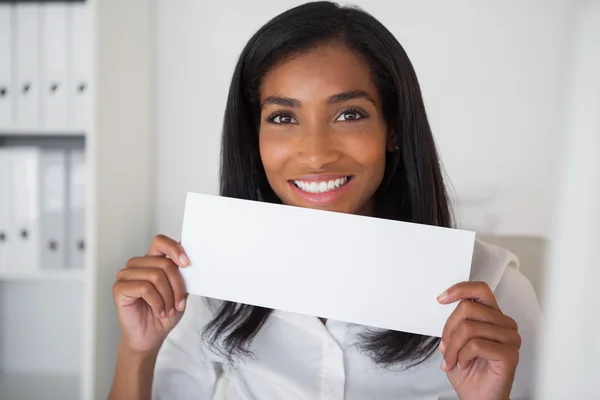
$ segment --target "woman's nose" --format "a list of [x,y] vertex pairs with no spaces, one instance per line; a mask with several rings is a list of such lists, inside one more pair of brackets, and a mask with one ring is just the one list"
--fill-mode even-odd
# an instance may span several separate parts
[[338,161],[341,157],[341,151],[333,139],[331,134],[325,130],[320,130],[307,133],[301,141],[297,154],[297,159],[299,163],[303,164],[312,170],[319,170],[323,169],[328,165]]

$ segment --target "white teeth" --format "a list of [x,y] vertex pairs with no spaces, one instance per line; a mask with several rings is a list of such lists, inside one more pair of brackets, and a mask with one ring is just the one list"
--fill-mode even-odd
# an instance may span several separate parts
[[344,177],[333,180],[316,182],[314,181],[308,182],[295,180],[294,183],[297,187],[306,192],[313,193],[324,193],[333,190],[337,189],[343,186],[349,181],[349,177]]

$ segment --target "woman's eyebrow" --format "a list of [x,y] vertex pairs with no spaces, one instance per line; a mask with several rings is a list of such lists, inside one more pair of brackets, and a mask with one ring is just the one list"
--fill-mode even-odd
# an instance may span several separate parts
[[[376,104],[372,97],[364,90],[356,89],[358,90],[353,90],[341,92],[328,97],[326,102],[329,104],[334,104],[355,99],[365,99],[374,104]],[[268,105],[277,105],[292,108],[298,108],[302,107],[302,103],[298,99],[280,96],[269,96],[263,101],[262,106],[263,109]]]
[[327,104],[334,104],[350,100],[357,99],[365,99],[374,104],[376,104],[374,100],[366,91],[362,90],[353,90],[349,91],[345,91],[331,96],[327,99]]
[[269,96],[263,101],[262,108],[264,108],[268,105],[276,105],[293,108],[299,108],[302,106],[300,101],[296,99],[292,98],[285,97],[279,96]]

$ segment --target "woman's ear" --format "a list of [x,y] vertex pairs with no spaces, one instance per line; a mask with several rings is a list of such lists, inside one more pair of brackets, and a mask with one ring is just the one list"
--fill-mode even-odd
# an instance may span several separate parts
[[396,133],[392,131],[388,134],[387,143],[387,150],[392,153],[398,151],[399,147],[398,142],[398,138]]

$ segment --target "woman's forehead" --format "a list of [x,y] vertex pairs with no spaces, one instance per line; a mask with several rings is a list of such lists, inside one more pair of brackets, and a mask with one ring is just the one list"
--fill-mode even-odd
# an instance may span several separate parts
[[377,90],[369,66],[361,56],[344,46],[331,44],[318,47],[286,59],[272,67],[263,79],[261,87],[261,102],[268,96],[287,96],[296,98],[301,101],[320,99],[325,100],[331,95],[351,90],[362,90],[368,93],[373,97],[377,97]]

